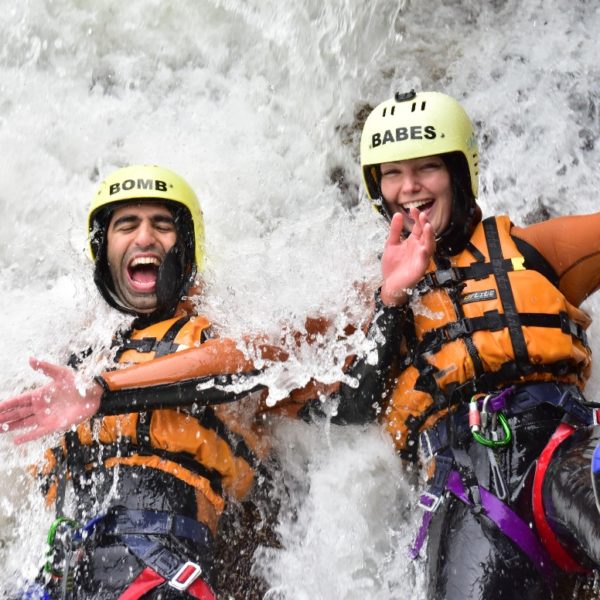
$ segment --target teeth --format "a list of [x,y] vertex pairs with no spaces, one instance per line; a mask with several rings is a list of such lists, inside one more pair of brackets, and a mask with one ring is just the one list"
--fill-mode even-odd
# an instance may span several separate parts
[[431,202],[431,200],[429,199],[425,199],[423,200],[419,200],[403,204],[403,209],[407,211],[411,209],[412,208],[417,208],[417,209]]
[[157,257],[146,256],[144,257],[138,257],[134,258],[130,264],[130,267],[136,267],[140,265],[151,265],[160,266],[160,261]]

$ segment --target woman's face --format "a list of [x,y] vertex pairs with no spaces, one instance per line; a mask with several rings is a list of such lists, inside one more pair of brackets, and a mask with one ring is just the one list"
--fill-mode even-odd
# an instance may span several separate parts
[[442,158],[438,155],[381,164],[381,191],[386,205],[391,215],[400,212],[404,218],[404,230],[412,231],[413,222],[408,211],[413,207],[426,214],[436,236],[442,234],[449,224],[452,211],[452,188],[450,175]]

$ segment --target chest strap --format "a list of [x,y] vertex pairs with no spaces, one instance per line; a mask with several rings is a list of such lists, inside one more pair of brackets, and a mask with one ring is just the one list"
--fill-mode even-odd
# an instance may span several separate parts
[[125,437],[118,442],[107,444],[103,444],[95,442],[91,445],[83,445],[76,434],[69,439],[67,455],[69,467],[71,472],[74,486],[86,485],[91,476],[84,467],[91,465],[100,466],[107,460],[113,458],[127,458],[135,456],[156,456],[162,459],[170,461],[207,480],[212,490],[219,496],[223,496],[222,475],[217,470],[209,468],[198,462],[193,455],[185,452],[172,452],[143,443],[134,443],[131,438]]
[[[155,337],[145,337],[137,339],[127,338],[123,340],[116,340],[114,344],[119,346],[116,357],[117,361],[123,353],[128,350],[134,350],[140,353],[147,353],[154,352],[156,358],[177,352],[178,344],[174,343],[175,338],[181,330],[189,321],[191,317],[186,315],[173,323],[160,340]],[[201,338],[201,342],[206,341]]]

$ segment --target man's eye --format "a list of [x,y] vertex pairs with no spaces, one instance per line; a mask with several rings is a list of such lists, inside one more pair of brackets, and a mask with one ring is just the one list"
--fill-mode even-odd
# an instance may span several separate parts
[[170,232],[174,231],[174,225],[170,223],[160,223],[156,225],[156,229],[161,232]]

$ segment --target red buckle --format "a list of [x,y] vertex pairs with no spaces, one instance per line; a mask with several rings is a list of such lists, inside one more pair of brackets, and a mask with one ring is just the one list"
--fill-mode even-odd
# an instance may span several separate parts
[[180,591],[186,591],[190,586],[202,573],[202,569],[198,564],[188,561],[180,567],[178,571],[169,582],[169,585]]

